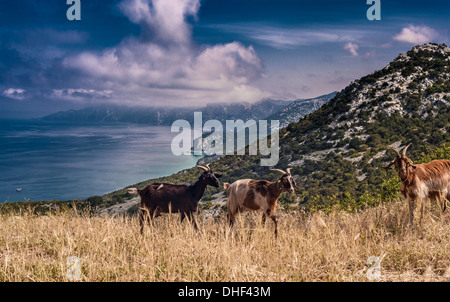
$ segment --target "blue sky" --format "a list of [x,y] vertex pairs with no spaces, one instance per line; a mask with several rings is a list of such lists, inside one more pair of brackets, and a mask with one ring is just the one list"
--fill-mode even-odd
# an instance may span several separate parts
[[65,0],[2,0],[0,4],[0,117],[34,117],[71,108],[75,109],[105,103],[139,106],[191,106],[219,102],[253,102],[268,98],[292,100],[317,96],[342,89],[352,81],[385,66],[401,52],[406,52],[415,45],[428,42],[449,43],[450,1],[381,1],[381,21],[368,21],[366,13],[370,6],[364,0],[342,1],[240,0],[81,0],[81,21],[70,21],[65,17],[68,6]]

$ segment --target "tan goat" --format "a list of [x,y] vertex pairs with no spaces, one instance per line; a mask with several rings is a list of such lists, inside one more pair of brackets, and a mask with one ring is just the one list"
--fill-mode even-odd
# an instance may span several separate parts
[[236,215],[244,211],[250,211],[263,210],[262,222],[265,223],[266,216],[269,216],[273,221],[275,225],[275,237],[278,233],[277,228],[277,218],[275,214],[278,198],[283,191],[288,191],[291,195],[295,192],[294,188],[298,189],[294,179],[290,173],[291,168],[288,168],[286,172],[279,169],[271,169],[271,171],[275,171],[281,173],[282,175],[277,181],[273,182],[265,180],[244,179],[238,180],[231,184],[227,183],[224,183],[224,187],[228,198],[227,202],[228,210],[228,218],[231,227],[234,224]]
[[412,160],[406,156],[406,152],[411,143],[403,149],[401,155],[397,150],[390,148],[387,150],[393,150],[396,154],[396,158],[383,168],[387,169],[395,164],[398,169],[398,174],[402,182],[400,191],[403,196],[409,203],[410,219],[410,225],[414,228],[414,212],[416,199],[421,201],[421,211],[420,224],[422,221],[425,208],[425,203],[427,199],[438,201],[442,210],[445,211],[446,207],[446,202],[450,200],[450,160],[434,160],[427,163],[417,164],[413,164]]

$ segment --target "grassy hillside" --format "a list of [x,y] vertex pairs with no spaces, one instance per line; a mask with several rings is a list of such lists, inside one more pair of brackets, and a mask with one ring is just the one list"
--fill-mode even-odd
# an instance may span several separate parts
[[274,239],[271,222],[264,227],[260,223],[260,215],[248,215],[231,230],[227,227],[223,216],[216,220],[201,215],[199,219],[200,231],[196,232],[187,222],[179,223],[178,215],[160,217],[153,227],[147,228],[143,237],[139,233],[137,217],[119,218],[93,216],[71,211],[54,215],[36,215],[24,213],[20,216],[9,214],[0,214],[0,282],[11,281],[150,281],[190,281],[194,282],[209,281],[356,281],[367,282],[372,275],[373,265],[367,262],[370,257],[377,257],[380,261],[380,281],[450,281],[450,251],[447,244],[450,239],[450,213],[441,217],[435,208],[428,212],[422,225],[411,231],[408,227],[408,211],[406,205],[398,201],[352,214],[342,211],[333,211],[328,215],[318,212],[309,216],[296,211],[280,213],[278,240]]

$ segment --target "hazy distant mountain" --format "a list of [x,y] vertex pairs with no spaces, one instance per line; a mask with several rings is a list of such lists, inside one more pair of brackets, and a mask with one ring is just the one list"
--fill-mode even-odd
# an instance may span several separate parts
[[[221,121],[242,119],[244,121],[252,119],[256,120],[265,119],[276,114],[284,109],[291,104],[295,103],[297,107],[301,107],[302,100],[291,101],[271,100],[264,100],[253,104],[247,103],[234,103],[228,104],[224,103],[214,104],[209,104],[204,107],[190,108],[148,107],[130,107],[115,105],[104,105],[93,107],[89,107],[79,110],[71,110],[58,112],[41,118],[48,121],[94,122],[123,123],[135,123],[159,126],[167,126],[172,124],[175,120],[182,119],[193,122],[193,112],[202,112],[203,121],[214,119]],[[313,106],[309,105],[310,100],[306,100],[308,104],[302,107],[302,112],[309,113],[318,108],[322,97]],[[295,111],[289,110],[287,114],[289,116]]]
[[93,107],[89,107],[79,110],[72,110],[59,112],[43,117],[42,120],[53,121],[92,122],[102,122],[133,123],[146,124],[158,126],[165,126],[170,125],[176,120],[183,119],[193,123],[193,112],[202,112],[202,116],[204,121],[212,119],[216,119],[222,122],[228,119],[241,119],[245,120],[254,119],[256,120],[264,118],[279,111],[291,103],[290,101],[264,100],[254,104],[246,103],[218,104],[209,104],[204,107],[190,108],[150,107],[130,107],[115,105],[104,105]]

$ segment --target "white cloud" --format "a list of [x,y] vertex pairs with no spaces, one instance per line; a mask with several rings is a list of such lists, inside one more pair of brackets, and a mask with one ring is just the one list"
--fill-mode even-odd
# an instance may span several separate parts
[[427,26],[419,26],[409,25],[401,30],[401,32],[392,39],[397,40],[395,41],[405,42],[413,44],[420,44],[424,43],[429,42],[438,37],[437,32],[433,29]]
[[286,28],[255,24],[223,24],[219,25],[213,25],[210,27],[228,32],[240,34],[262,44],[279,49],[289,49],[300,46],[313,45],[323,43],[344,42],[348,42],[362,39],[366,34],[366,32],[362,30],[346,29],[318,29],[296,28]]
[[358,54],[357,50],[359,49],[359,45],[355,43],[351,42],[349,42],[345,44],[344,49],[349,51],[352,55],[353,56],[358,56]]
[[110,96],[112,101],[135,103],[141,105],[163,105],[204,104],[218,101],[225,102],[243,101],[254,102],[270,95],[252,86],[250,82],[263,76],[263,66],[261,60],[251,45],[247,47],[238,42],[208,46],[196,46],[192,39],[191,27],[186,20],[187,15],[196,17],[199,7],[199,0],[125,0],[119,4],[121,11],[133,22],[141,25],[143,36],[138,38],[127,37],[117,46],[98,52],[85,52],[63,59],[63,66],[77,70],[87,77],[86,82],[95,85],[94,90],[115,90]]
[[50,98],[61,100],[59,99],[74,101],[83,101],[87,99],[109,99],[114,92],[113,90],[106,90],[84,89],[79,89],[81,88],[75,89],[70,88],[68,89],[53,89]]
[[167,41],[180,43],[182,44],[188,42],[190,35],[190,29],[186,19],[187,16],[194,16],[195,18],[200,6],[200,0],[125,0],[119,4],[119,7],[126,16],[134,23],[140,24],[147,29],[152,29],[152,31],[160,41]]
[[23,89],[10,88],[3,91],[2,95],[8,98],[18,100],[23,100],[25,97],[25,92],[27,92]]

